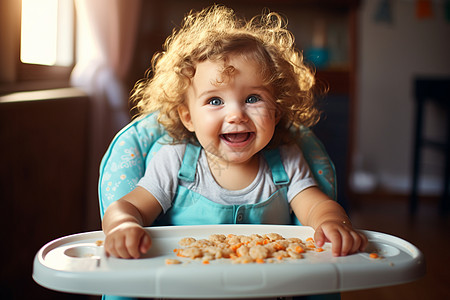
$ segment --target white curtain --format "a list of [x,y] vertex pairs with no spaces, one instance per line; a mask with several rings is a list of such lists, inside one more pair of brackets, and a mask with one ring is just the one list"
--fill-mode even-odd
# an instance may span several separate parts
[[77,61],[71,77],[71,84],[82,89],[91,97],[90,135],[89,148],[87,206],[87,227],[97,226],[99,220],[97,192],[98,169],[102,157],[114,133],[130,121],[129,112],[127,103],[129,92],[125,86],[126,77],[130,68],[136,42],[141,8],[141,0],[75,0],[77,16]]

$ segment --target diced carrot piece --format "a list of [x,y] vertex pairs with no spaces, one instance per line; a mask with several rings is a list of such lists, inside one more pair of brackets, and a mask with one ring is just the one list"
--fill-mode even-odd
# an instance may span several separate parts
[[310,237],[305,240],[307,241],[314,242],[313,238]]
[[203,262],[201,263],[206,264],[210,264],[209,260],[203,260]]
[[379,258],[378,254],[376,253],[370,253],[369,257],[373,259]]
[[256,262],[260,264],[263,263],[265,263],[264,259],[260,258],[256,259]]
[[315,248],[315,251],[318,252],[322,252],[325,250],[322,248]]
[[304,250],[301,246],[297,246],[295,250],[297,253],[303,253],[304,251]]

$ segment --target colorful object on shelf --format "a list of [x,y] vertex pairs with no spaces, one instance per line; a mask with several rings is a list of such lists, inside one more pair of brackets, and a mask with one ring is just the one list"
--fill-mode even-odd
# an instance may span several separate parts
[[327,67],[328,66],[329,58],[329,53],[327,49],[323,48],[312,47],[308,49],[307,49],[305,53],[305,59],[313,63],[316,68],[318,69],[322,69]]
[[313,29],[312,42],[311,47],[306,50],[305,57],[308,61],[312,62],[317,69],[322,69],[328,66],[329,58],[329,52],[327,48],[327,28],[325,19],[320,18],[315,21]]
[[432,17],[433,15],[432,1],[430,0],[416,0],[416,17],[419,19],[427,19]]

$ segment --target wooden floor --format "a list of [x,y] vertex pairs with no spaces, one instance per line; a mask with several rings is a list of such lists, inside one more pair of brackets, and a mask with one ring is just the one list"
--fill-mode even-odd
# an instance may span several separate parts
[[425,277],[415,282],[389,287],[341,293],[342,300],[353,300],[359,299],[372,300],[406,299],[410,300],[419,299],[450,299],[450,216],[439,216],[437,199],[421,201],[417,214],[412,217],[408,212],[407,199],[387,198],[372,196],[359,199],[357,205],[353,205],[350,214],[355,227],[382,232],[397,236],[412,243],[421,250],[425,257],[427,272]]

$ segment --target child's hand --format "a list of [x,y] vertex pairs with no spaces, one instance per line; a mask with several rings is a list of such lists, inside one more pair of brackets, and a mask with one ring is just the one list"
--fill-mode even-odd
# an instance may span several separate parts
[[151,245],[151,239],[150,237],[143,227],[138,224],[131,222],[125,222],[115,227],[106,235],[104,248],[107,254],[120,258],[139,258],[141,254],[147,253]]
[[368,241],[366,236],[360,232],[354,230],[351,224],[342,222],[334,221],[328,221],[323,223],[318,227],[316,228],[314,238],[317,247],[322,247],[325,242],[331,242],[332,246],[332,252],[333,256],[344,256],[355,253],[359,251],[363,251],[367,245]]

